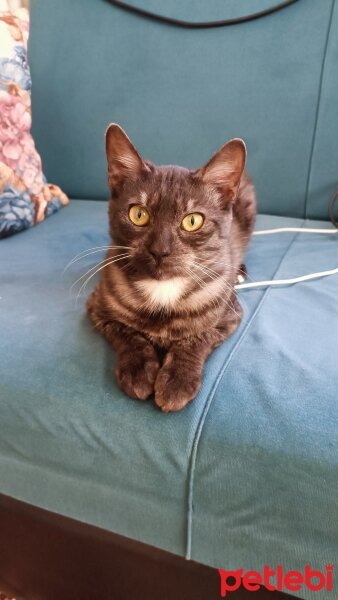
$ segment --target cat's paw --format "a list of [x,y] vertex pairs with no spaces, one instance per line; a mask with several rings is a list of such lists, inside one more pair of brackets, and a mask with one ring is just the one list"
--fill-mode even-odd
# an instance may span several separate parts
[[190,401],[194,399],[198,392],[201,385],[201,374],[199,369],[194,370],[190,365],[184,365],[183,361],[176,358],[170,353],[168,353],[164,363],[158,374],[155,384],[155,402],[160,409],[164,412],[171,412],[178,411],[185,407]]
[[145,400],[154,393],[154,385],[160,366],[158,358],[154,348],[148,346],[142,351],[134,352],[132,351],[119,354],[115,371],[118,384],[125,393],[132,398],[141,400]]

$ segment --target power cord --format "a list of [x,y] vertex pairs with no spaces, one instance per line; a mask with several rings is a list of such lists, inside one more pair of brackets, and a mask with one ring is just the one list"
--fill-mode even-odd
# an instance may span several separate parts
[[[313,273],[293,278],[286,279],[262,281],[245,283],[239,283],[235,285],[235,289],[248,289],[252,288],[291,285],[302,282],[321,278],[338,274],[338,266],[337,268],[325,271]],[[338,229],[325,229],[289,227],[277,228],[257,231],[253,232],[253,235],[268,235],[278,233],[291,232],[295,232],[313,234],[334,234],[338,235]],[[333,200],[338,197],[338,189]]]
[[315,233],[326,234],[338,234],[338,229],[334,229],[330,228],[330,229],[305,228],[289,227],[283,228],[277,228],[266,230],[262,230],[253,232],[253,235],[264,235],[285,232],[294,232],[309,233],[313,234]]

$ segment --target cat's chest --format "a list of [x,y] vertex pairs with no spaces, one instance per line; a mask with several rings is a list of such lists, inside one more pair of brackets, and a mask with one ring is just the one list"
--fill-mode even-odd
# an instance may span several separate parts
[[136,282],[135,287],[141,294],[150,310],[165,310],[172,309],[176,307],[186,291],[188,286],[188,282],[186,278],[180,277],[174,277],[164,280],[146,279]]
[[165,348],[170,346],[172,342],[186,338],[200,336],[205,331],[215,326],[216,322],[215,316],[208,312],[203,315],[176,315],[170,314],[154,315],[153,318],[140,319],[140,328],[145,335],[154,343],[161,347]]
[[[192,336],[200,336],[203,332],[208,330],[216,325],[219,319],[219,307],[209,306],[200,311],[180,310],[180,300],[176,304],[176,310],[170,309],[170,303],[167,298],[165,303],[157,304],[157,307],[149,310],[140,304],[138,310],[132,309],[126,311],[125,309],[114,311],[114,317],[123,322],[127,325],[143,333],[152,342],[164,348],[168,347],[173,341],[177,341]],[[173,301],[174,296],[170,297]]]
[[165,280],[145,279],[136,282],[132,285],[124,279],[119,279],[117,275],[109,288],[109,292],[106,296],[112,317],[137,330],[141,331],[153,342],[164,347],[174,340],[178,340],[191,335],[198,335],[216,324],[222,311],[222,307],[215,297],[222,289],[222,283],[213,281],[208,287],[194,289],[190,280],[184,277],[173,277]]

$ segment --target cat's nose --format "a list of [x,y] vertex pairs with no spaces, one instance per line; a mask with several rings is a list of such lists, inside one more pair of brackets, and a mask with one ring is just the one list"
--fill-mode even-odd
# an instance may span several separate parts
[[156,261],[170,255],[170,249],[164,246],[154,244],[150,246],[149,251],[149,252],[153,257]]
[[157,231],[155,236],[154,234],[148,241],[148,249],[150,254],[154,259],[157,264],[160,261],[164,258],[169,256],[171,253],[173,245],[173,239],[171,231],[167,228],[163,227],[161,231]]

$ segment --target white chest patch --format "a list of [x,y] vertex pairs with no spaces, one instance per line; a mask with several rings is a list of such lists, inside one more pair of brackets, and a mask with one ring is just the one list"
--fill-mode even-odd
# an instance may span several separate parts
[[165,280],[148,279],[137,282],[136,285],[146,298],[149,304],[154,308],[173,307],[183,294],[187,286],[188,280],[182,277],[173,277],[173,278]]

